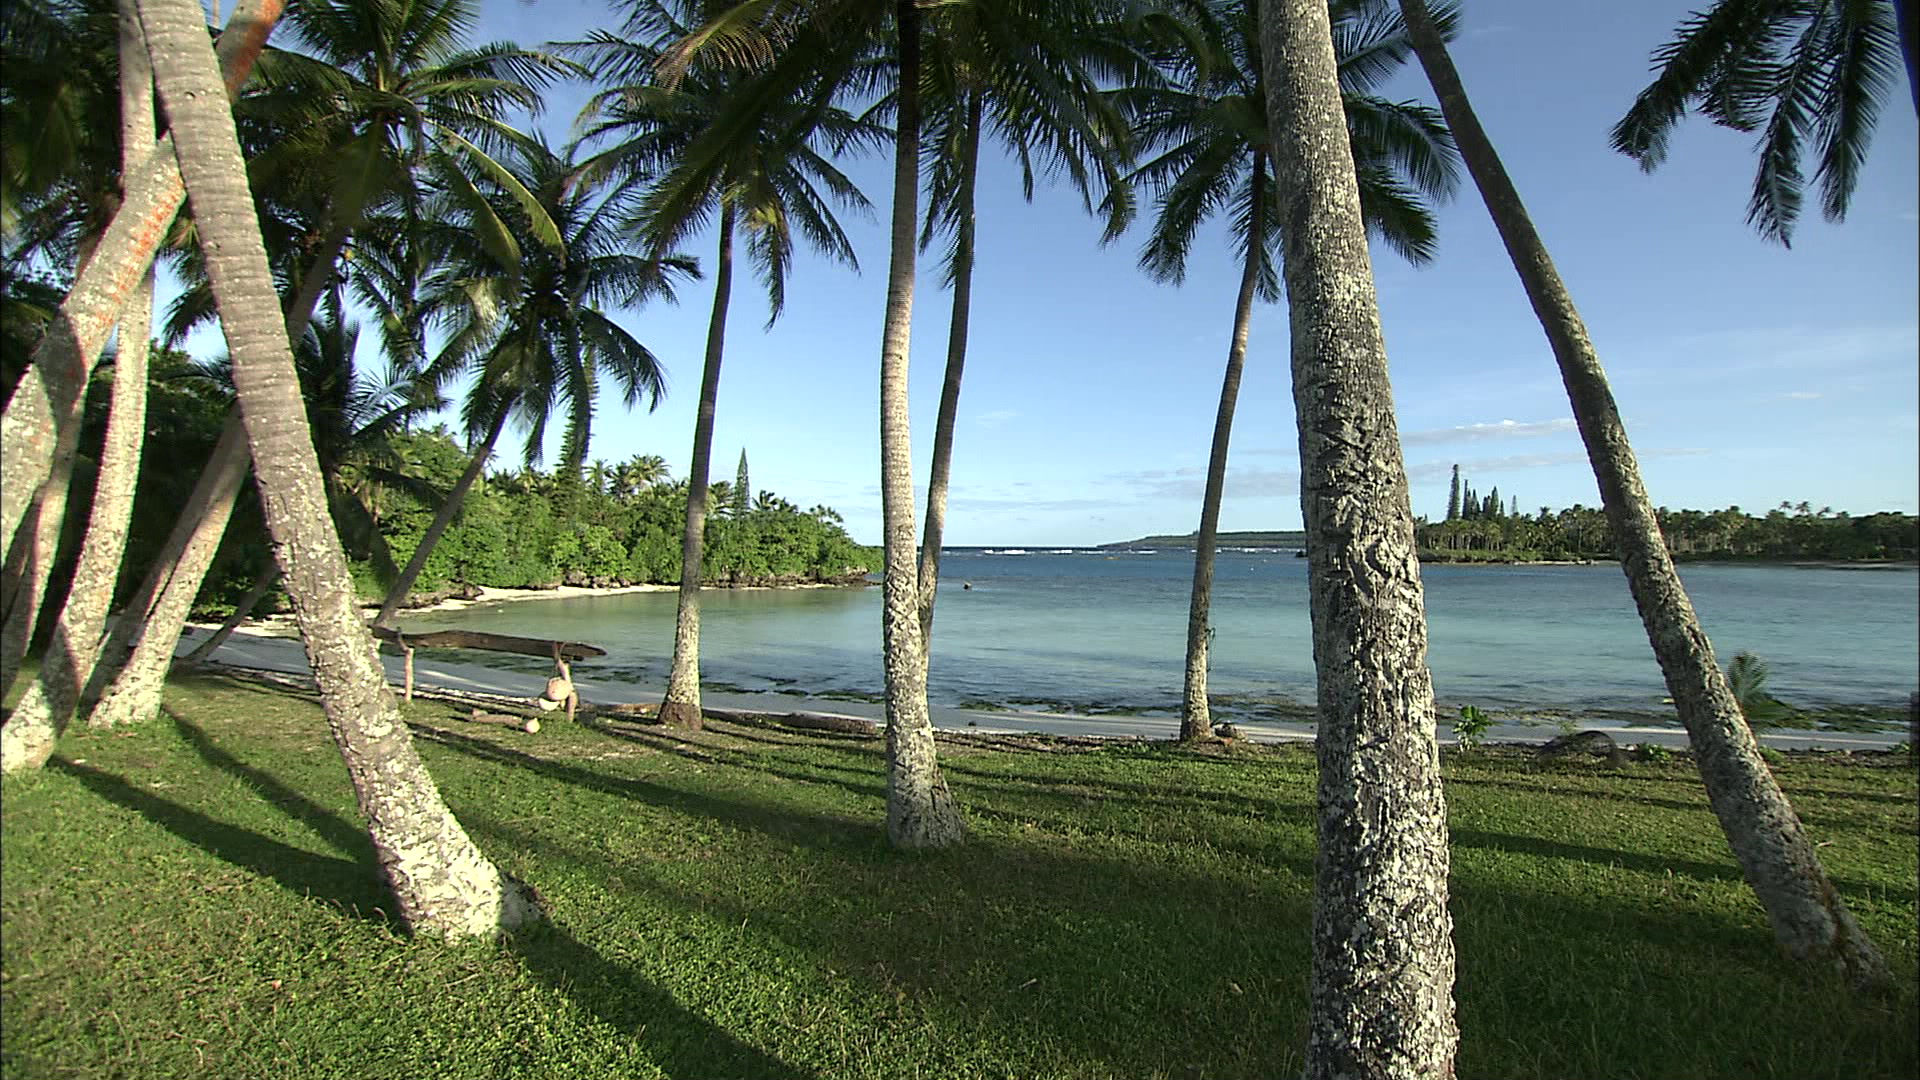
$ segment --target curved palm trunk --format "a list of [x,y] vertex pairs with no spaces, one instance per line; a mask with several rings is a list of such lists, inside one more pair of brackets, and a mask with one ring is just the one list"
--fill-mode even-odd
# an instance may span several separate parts
[[1405,471],[1396,429],[1386,357],[1325,0],[1264,0],[1260,14],[1273,170],[1282,230],[1318,695],[1318,833],[1306,1077],[1451,1078],[1458,1039],[1452,997],[1454,955],[1447,904],[1449,859],[1446,814],[1436,744],[1422,592]]
[[[86,534],[69,593],[34,683],[17,704],[0,737],[0,772],[43,765],[76,707],[84,677],[94,666],[119,574],[138,476],[144,435],[153,277],[150,270],[122,313],[108,425]],[[139,20],[132,0],[120,0],[119,23],[123,176],[133,176],[152,147],[153,91]]]
[[142,0],[141,11],[158,88],[181,148],[180,160],[227,339],[265,511],[331,729],[348,766],[382,868],[397,898],[400,916],[412,930],[465,934],[490,933],[536,915],[530,896],[482,855],[444,804],[414,747],[386,681],[371,636],[354,609],[346,559],[326,511],[324,489],[232,119],[194,0]]
[[918,574],[918,608],[923,648],[929,650],[949,487],[952,448],[968,343],[971,289],[975,252],[975,193],[982,120],[982,93],[976,89],[968,92],[961,181],[956,195],[960,206],[947,360],[932,450],[925,531]]
[[491,456],[507,420],[508,408],[503,404],[485,439],[454,487],[447,496],[408,562],[392,585],[371,625],[386,626],[403,604],[428,559],[461,507],[465,496],[477,480]]
[[22,527],[21,543],[17,545],[6,571],[5,621],[0,621],[0,694],[10,689],[33,638],[53,568],[58,559],[64,530],[66,507],[71,494],[73,455],[58,458],[37,502],[32,506]]
[[915,0],[895,0],[900,63],[887,305],[883,329],[880,390],[881,477],[885,559],[882,620],[888,762],[887,819],[890,842],[901,848],[940,848],[964,840],[966,827],[937,764],[935,740],[926,697],[927,655],[920,629],[908,406],[908,372],[918,199],[919,87],[920,28]]
[[248,592],[236,603],[235,609],[225,621],[204,641],[187,654],[186,661],[198,663],[209,659],[240,625],[248,619],[266,596],[280,576],[280,569],[277,564],[270,562],[256,577]]
[[683,539],[683,560],[670,677],[659,715],[664,724],[698,731],[703,722],[699,669],[700,594],[713,426],[723,357],[725,326],[730,299],[736,207],[730,201],[723,204],[719,221],[714,298],[710,319],[688,479],[687,508]]
[[1195,542],[1195,565],[1190,601],[1181,731],[1182,740],[1206,739],[1212,732],[1207,683],[1210,641],[1210,610],[1218,528],[1231,433],[1250,330],[1250,322],[1259,276],[1259,245],[1268,195],[1264,185],[1265,156],[1256,150],[1250,182],[1249,233],[1252,237],[1235,306],[1235,318],[1214,429],[1201,519]]
[[[124,183],[125,198],[32,357],[0,419],[0,543],[10,549],[21,537],[21,523],[56,462],[74,454],[87,378],[130,295],[147,274],[155,251],[184,201],[184,193],[171,135],[160,138],[136,177]],[[237,7],[216,46],[229,97],[236,96],[284,6],[285,0],[250,0]]]
[[145,721],[158,710],[167,673],[202,581],[215,559],[250,462],[244,426],[236,409],[230,416],[193,492],[137,595],[115,621],[83,690],[81,702],[95,702],[87,712],[89,726],[100,730]]
[[1886,963],[1830,883],[1801,824],[1763,759],[1695,614],[1663,540],[1602,367],[1580,317],[1493,146],[1476,118],[1458,75],[1420,0],[1401,0],[1411,42],[1437,94],[1447,122],[1503,240],[1554,352],[1598,484],[1622,567],[1680,719],[1685,727],[1710,801],[1746,877],[1767,912],[1780,945],[1802,963],[1837,969],[1858,986],[1887,980]]

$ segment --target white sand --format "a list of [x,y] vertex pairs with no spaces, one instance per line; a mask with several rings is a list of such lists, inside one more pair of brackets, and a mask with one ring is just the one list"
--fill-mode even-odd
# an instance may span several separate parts
[[[1168,716],[1095,716],[1003,710],[971,710],[936,705],[931,708],[932,720],[939,730],[1169,739],[1177,735],[1178,719]],[[532,698],[544,687],[544,676],[497,670],[479,662],[443,662],[416,656],[415,685]],[[214,655],[215,662],[285,673],[308,673],[304,651],[291,633],[257,628],[236,632]],[[707,692],[702,697],[708,707],[780,714],[800,711],[884,721],[881,704],[772,694]],[[1905,741],[1903,732],[1876,733],[1771,731],[1761,734],[1762,743],[1780,749],[1877,750]],[[607,704],[658,704],[663,688],[596,676],[592,660],[573,665],[573,681],[585,701]],[[1605,731],[1623,746],[1642,742],[1682,748],[1688,743],[1680,728],[1630,724],[1582,725],[1585,730]],[[1544,722],[1536,724],[1495,724],[1485,735],[1490,743],[1542,743],[1561,733],[1555,724]],[[1302,723],[1250,722],[1237,725],[1246,737],[1265,742],[1312,740],[1312,727]],[[382,659],[396,690],[404,679],[403,658],[383,650]],[[180,650],[183,654],[204,638],[204,631],[182,639]],[[1452,743],[1449,731],[1442,727],[1441,742]],[[582,594],[603,595],[607,590],[578,590]],[[504,590],[508,598],[532,591]],[[635,591],[662,587],[638,586]]]

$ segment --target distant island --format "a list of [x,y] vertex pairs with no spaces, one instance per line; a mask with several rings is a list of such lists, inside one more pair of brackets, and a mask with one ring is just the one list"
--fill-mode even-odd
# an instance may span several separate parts
[[[1243,547],[1299,549],[1304,547],[1306,535],[1304,531],[1239,531],[1217,533],[1216,545],[1221,548]],[[1097,550],[1128,551],[1169,548],[1176,549],[1191,549],[1196,546],[1197,532],[1181,535],[1156,535],[1143,537],[1135,540],[1098,545]]]

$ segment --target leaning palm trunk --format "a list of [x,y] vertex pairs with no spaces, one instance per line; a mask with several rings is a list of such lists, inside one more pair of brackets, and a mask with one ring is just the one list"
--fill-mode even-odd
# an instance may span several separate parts
[[22,527],[21,543],[17,545],[7,568],[4,619],[0,621],[0,694],[10,689],[33,638],[64,533],[66,507],[70,497],[74,456],[68,455],[57,460],[38,501],[31,508]]
[[115,620],[82,694],[82,703],[95,702],[87,714],[89,726],[102,729],[146,721],[158,711],[166,676],[199,588],[218,551],[250,461],[244,428],[237,410],[231,414],[195,488],[136,597]]
[[1679,716],[1686,729],[1711,804],[1749,883],[1767,912],[1779,943],[1801,963],[1837,970],[1858,986],[1886,981],[1886,963],[1830,883],[1797,816],[1767,766],[1718,665],[1667,550],[1601,364],[1576,309],[1493,146],[1475,116],[1457,72],[1421,0],[1401,0],[1410,39],[1552,347],[1596,478],[1621,564]]
[[730,298],[736,206],[732,201],[725,201],[720,214],[715,272],[715,293],[710,319],[689,472],[681,573],[673,652],[669,680],[659,714],[664,724],[698,731],[703,722],[699,667],[700,596],[713,426],[724,351],[725,327]]
[[976,219],[974,205],[982,120],[982,91],[975,89],[967,91],[966,127],[962,149],[961,177],[956,196],[958,224],[953,266],[953,293],[947,358],[932,450],[925,533],[918,573],[918,607],[923,649],[929,650],[949,489],[953,443],[968,343],[972,273],[974,268]]
[[249,590],[236,604],[234,610],[210,636],[186,655],[185,661],[196,663],[208,660],[255,611],[279,578],[280,570],[277,564],[270,561],[257,575]]
[[1273,169],[1282,228],[1318,695],[1318,833],[1306,1077],[1441,1078],[1453,1076],[1457,1035],[1452,998],[1454,955],[1447,907],[1449,852],[1434,722],[1422,591],[1405,470],[1397,436],[1384,346],[1325,0],[1265,0],[1260,15]]
[[443,501],[428,529],[390,589],[373,621],[374,626],[386,626],[404,603],[428,559],[461,507],[468,492],[477,481],[486,463],[490,459],[507,420],[508,406],[503,403],[485,438],[454,487]]
[[[154,253],[185,198],[171,135],[158,140],[138,173],[124,182],[125,196],[87,266],[82,269],[0,417],[0,544],[9,549],[20,539],[20,525],[56,462],[74,454],[87,378],[127,300],[148,272]],[[284,0],[249,0],[237,8],[216,46],[229,97],[238,94],[284,5]]]
[[900,54],[888,297],[883,329],[880,390],[881,478],[884,523],[883,646],[888,762],[887,819],[889,838],[897,848],[945,847],[965,839],[966,827],[937,764],[935,740],[927,703],[927,652],[920,632],[910,434],[908,423],[908,370],[918,197],[919,85],[919,17],[915,0],[895,0]]
[[1207,682],[1211,638],[1210,609],[1217,545],[1217,535],[1232,426],[1250,331],[1250,321],[1259,279],[1259,246],[1268,196],[1264,183],[1264,156],[1256,151],[1249,186],[1249,236],[1248,253],[1235,308],[1235,318],[1213,435],[1201,519],[1195,542],[1195,567],[1191,592],[1183,698],[1181,739],[1194,740],[1208,737],[1212,731]]
[[448,810],[418,756],[385,679],[371,636],[356,614],[345,556],[327,513],[324,486],[305,419],[305,411],[230,112],[194,0],[143,0],[140,5],[156,81],[181,150],[179,157],[226,336],[263,504],[330,726],[348,767],[380,864],[396,896],[401,919],[413,930],[475,935],[517,925],[535,913],[529,895],[485,858]]
[[[122,313],[109,418],[87,529],[68,594],[35,681],[15,707],[0,739],[0,772],[42,765],[74,712],[84,675],[92,670],[118,578],[138,475],[145,424],[152,282],[150,271]],[[152,82],[137,12],[131,0],[120,0],[119,23],[123,176],[133,176],[150,150],[153,117]]]

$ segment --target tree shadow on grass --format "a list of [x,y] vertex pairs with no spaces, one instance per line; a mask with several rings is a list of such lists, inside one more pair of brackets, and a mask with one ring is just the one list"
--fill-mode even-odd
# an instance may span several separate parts
[[796,1067],[745,1043],[676,1001],[671,994],[628,968],[612,962],[581,941],[556,918],[524,927],[510,936],[509,945],[535,975],[611,1027],[641,1044],[654,1063],[676,1080],[810,1080],[818,1074]]
[[56,755],[47,767],[70,776],[104,799],[130,809],[205,852],[232,865],[277,882],[291,892],[328,903],[355,917],[398,927],[398,923],[385,911],[391,899],[379,882],[369,838],[359,836],[360,856],[350,859],[318,855],[216,819],[138,788],[121,777]]
[[161,710],[172,722],[177,731],[204,761],[215,768],[241,779],[260,793],[262,797],[294,819],[310,827],[344,855],[372,862],[373,851],[369,834],[290,787],[268,772],[248,765],[216,745],[204,730],[164,705]]

